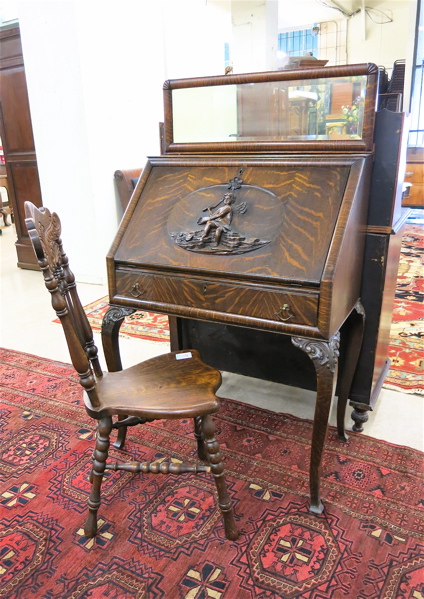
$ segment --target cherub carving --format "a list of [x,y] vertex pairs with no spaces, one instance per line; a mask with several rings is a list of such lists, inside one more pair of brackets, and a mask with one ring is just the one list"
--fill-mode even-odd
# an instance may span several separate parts
[[[234,206],[237,199],[235,192],[242,188],[243,181],[240,177],[244,169],[239,169],[237,176],[229,180],[226,186],[229,191],[225,191],[222,197],[216,204],[203,208],[202,212],[207,212],[207,215],[201,216],[196,221],[197,225],[204,225],[203,229],[194,230],[170,231],[170,235],[176,245],[183,249],[194,252],[219,255],[240,254],[253,251],[268,244],[271,240],[262,240],[256,237],[247,239],[243,233],[233,230],[232,225],[233,219],[236,214],[245,214],[248,208],[247,202],[243,201]],[[243,230],[243,222],[237,222],[237,226]],[[216,186],[216,190],[223,189],[224,185]],[[210,194],[213,188],[209,186],[208,193]]]

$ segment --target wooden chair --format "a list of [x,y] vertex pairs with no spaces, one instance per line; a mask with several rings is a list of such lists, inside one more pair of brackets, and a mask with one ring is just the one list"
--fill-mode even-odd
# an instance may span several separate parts
[[[211,415],[219,410],[219,399],[214,395],[221,382],[220,372],[202,362],[197,351],[172,352],[148,360],[130,368],[115,372],[103,373],[100,365],[91,327],[78,296],[74,277],[69,267],[68,259],[63,249],[61,238],[61,224],[58,216],[44,207],[38,208],[29,202],[25,202],[26,226],[44,277],[45,284],[51,295],[52,304],[63,326],[72,362],[80,378],[87,413],[98,422],[96,440],[90,481],[92,485],[88,504],[89,512],[84,531],[87,537],[95,537],[97,530],[97,514],[100,503],[101,483],[105,470],[124,470],[132,472],[173,474],[212,471],[218,492],[218,504],[223,516],[226,537],[234,541],[239,535],[234,519],[232,504],[226,486],[221,453],[215,435],[215,428]],[[178,419],[193,418],[198,457],[210,465],[136,462],[126,463],[107,463],[110,432],[118,428],[118,447],[123,447],[126,427],[162,419]],[[118,416],[117,420],[113,423],[112,416]]]

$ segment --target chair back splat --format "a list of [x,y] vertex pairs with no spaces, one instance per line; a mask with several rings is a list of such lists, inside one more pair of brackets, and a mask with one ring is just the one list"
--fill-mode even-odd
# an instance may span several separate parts
[[81,383],[88,395],[94,408],[100,405],[96,390],[94,375],[102,378],[103,374],[98,357],[98,350],[94,343],[92,330],[78,296],[74,276],[69,267],[69,262],[63,248],[61,237],[61,223],[58,215],[43,207],[38,208],[29,202],[25,203],[26,224],[30,238],[36,254],[38,262],[43,274],[46,287],[50,292],[52,305],[63,327],[72,363],[80,378]]
[[[46,287],[50,293],[52,305],[63,327],[72,362],[84,391],[84,401],[87,413],[98,422],[92,470],[90,475],[91,489],[88,505],[89,512],[84,529],[86,537],[94,537],[97,533],[97,514],[101,500],[101,484],[105,470],[124,470],[135,473],[150,474],[164,474],[203,473],[211,471],[217,487],[218,507],[222,513],[225,536],[233,541],[240,535],[235,523],[232,503],[225,481],[223,461],[211,416],[220,409],[219,399],[215,393],[221,383],[220,372],[204,363],[196,350],[166,353],[126,369],[108,373],[104,376],[100,365],[91,327],[77,293],[76,283],[61,241],[61,224],[58,215],[44,207],[40,208],[29,202],[25,202],[26,226],[41,269]],[[111,430],[118,429],[118,436],[114,446],[121,450],[124,446],[128,426],[144,425],[158,419],[184,419],[189,417],[193,419],[194,429],[193,443],[197,443],[197,457],[207,465],[179,464],[151,462],[107,463]]]

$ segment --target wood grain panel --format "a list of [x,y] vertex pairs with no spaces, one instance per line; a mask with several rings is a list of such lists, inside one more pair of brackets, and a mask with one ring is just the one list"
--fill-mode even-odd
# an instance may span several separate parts
[[34,152],[34,141],[30,116],[30,112],[25,73],[23,65],[6,70],[0,71],[1,107],[3,120],[5,124],[5,139],[2,140],[9,153],[22,152]]
[[16,249],[18,257],[18,266],[31,269],[38,269],[37,261],[26,229],[24,215],[24,201],[29,200],[38,206],[42,205],[40,184],[38,173],[30,110],[20,37],[20,31],[18,26],[0,28],[0,134],[2,138],[10,196],[14,214],[17,236]]
[[[333,166],[317,161],[314,166],[297,163],[276,166],[271,164],[257,165],[245,158],[226,166],[211,163],[203,166],[171,165],[169,158],[162,166],[159,161],[145,170],[151,173],[142,185],[137,186],[132,202],[131,218],[115,257],[116,260],[139,265],[144,264],[150,266],[161,264],[164,268],[195,271],[212,271],[223,276],[240,276],[264,280],[277,278],[314,285],[319,284],[350,170],[350,164],[344,163]],[[246,194],[247,210],[245,214],[235,216],[232,227],[248,237],[265,237],[270,232],[268,244],[258,250],[240,255],[217,256],[190,252],[175,245],[168,231],[168,222],[175,207],[181,205],[181,213],[191,218],[193,228],[199,228],[196,223],[201,213],[201,203],[190,205],[186,197],[201,188],[206,201],[202,206],[208,205],[208,194],[215,185],[217,194],[221,193],[228,181],[236,176],[241,166],[244,185],[235,195]],[[276,196],[274,210],[255,198],[255,188],[263,188]]]
[[13,183],[15,195],[19,200],[16,206],[17,210],[17,216],[15,212],[15,217],[21,228],[21,232],[22,236],[27,236],[25,224],[25,218],[24,205],[25,201],[30,201],[38,207],[42,206],[41,192],[40,188],[37,164],[35,160],[27,160],[29,161],[9,162],[10,171],[10,177]]
[[150,303],[158,302],[158,309],[163,311],[163,304],[178,305],[231,314],[243,315],[255,318],[260,318],[293,324],[315,326],[317,321],[318,301],[318,294],[302,294],[288,291],[284,292],[278,292],[261,287],[220,284],[207,280],[160,276],[125,269],[116,271],[116,293],[127,298]]

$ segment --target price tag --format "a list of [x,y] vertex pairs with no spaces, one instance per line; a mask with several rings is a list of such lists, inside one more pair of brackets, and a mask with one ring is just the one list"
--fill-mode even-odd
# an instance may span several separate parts
[[179,360],[188,359],[192,358],[192,353],[190,352],[186,352],[184,353],[176,354],[176,359]]

